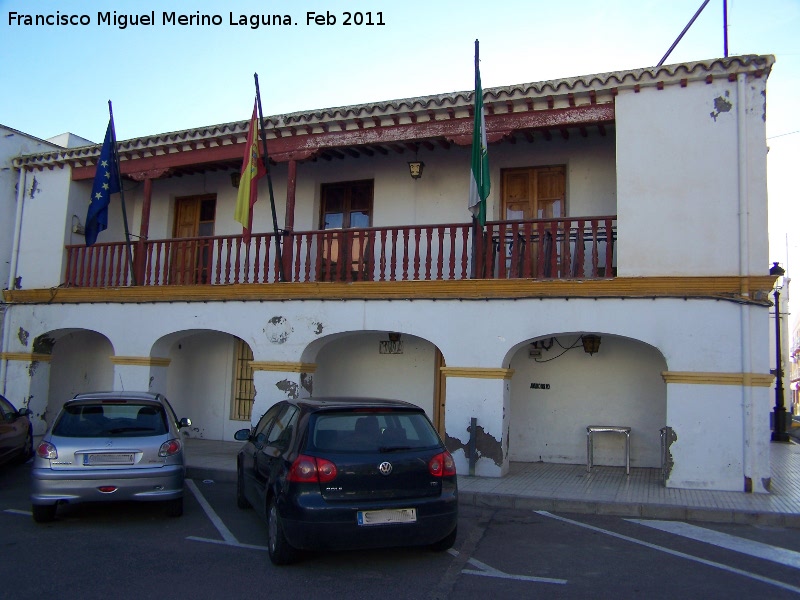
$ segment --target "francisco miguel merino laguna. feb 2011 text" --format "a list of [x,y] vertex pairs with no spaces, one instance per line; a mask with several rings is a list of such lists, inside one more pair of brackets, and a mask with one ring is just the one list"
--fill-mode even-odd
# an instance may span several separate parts
[[[112,26],[121,29],[137,26],[154,26],[159,24],[165,26],[245,26],[255,30],[262,26],[284,26],[297,24],[290,15],[239,14],[229,13],[227,23],[219,14],[202,14],[198,11],[193,14],[184,14],[173,12],[162,12],[160,22],[156,20],[156,12],[137,14],[120,14],[115,11],[98,12],[94,21],[89,14],[63,14],[58,11],[52,14],[29,14],[14,12],[8,12],[8,26],[88,26],[94,24],[101,26]],[[330,12],[319,13],[308,11],[305,16],[304,25],[330,26],[334,25],[351,26],[380,26],[385,25],[382,12],[344,12],[335,14]]]

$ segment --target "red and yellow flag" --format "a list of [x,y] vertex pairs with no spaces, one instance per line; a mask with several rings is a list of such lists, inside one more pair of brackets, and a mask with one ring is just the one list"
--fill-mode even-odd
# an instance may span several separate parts
[[259,134],[257,111],[257,105],[254,101],[254,107],[248,133],[239,186],[234,218],[242,224],[244,241],[249,241],[252,225],[253,206],[257,200],[257,193],[258,181],[266,172],[258,146]]

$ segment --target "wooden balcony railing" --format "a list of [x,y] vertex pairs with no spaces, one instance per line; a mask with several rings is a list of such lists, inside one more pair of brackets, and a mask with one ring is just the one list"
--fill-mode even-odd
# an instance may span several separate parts
[[[471,223],[296,232],[282,235],[283,280],[290,282],[339,281],[399,281],[485,279],[592,279],[613,277],[615,272],[616,216],[584,218],[489,222],[480,235],[474,235]],[[134,243],[134,270],[137,284],[148,286],[181,285],[212,285],[279,282],[281,277],[272,234],[256,234],[245,244],[241,235],[141,241]],[[132,279],[124,241],[103,244],[66,246],[67,262],[64,284],[75,287],[115,287],[131,285]]]

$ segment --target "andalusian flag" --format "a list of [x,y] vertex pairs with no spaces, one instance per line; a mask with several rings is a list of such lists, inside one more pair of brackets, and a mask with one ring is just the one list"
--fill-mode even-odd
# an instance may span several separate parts
[[490,191],[490,182],[486,130],[483,106],[483,94],[479,70],[479,43],[476,38],[475,45],[475,81],[474,104],[474,121],[472,151],[471,176],[469,198],[469,208],[480,226],[484,226],[486,219],[486,200]]
[[249,129],[241,173],[234,219],[242,224],[244,241],[249,241],[252,225],[253,207],[257,199],[257,191],[258,181],[265,173],[265,168],[261,160],[258,146],[259,134],[257,111],[257,105],[254,101],[254,107]]

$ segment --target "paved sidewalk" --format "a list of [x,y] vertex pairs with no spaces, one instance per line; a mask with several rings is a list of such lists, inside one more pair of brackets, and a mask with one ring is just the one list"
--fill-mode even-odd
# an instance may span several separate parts
[[[545,463],[512,463],[509,475],[501,478],[459,476],[459,497],[462,504],[478,506],[682,520],[765,524],[800,528],[800,444],[794,443],[771,443],[772,482],[770,494],[674,489],[664,487],[659,469],[631,468],[631,475],[626,477],[624,467],[595,466],[588,474],[585,465],[569,465]],[[187,451],[188,476],[195,479],[213,479],[219,481],[236,481],[236,454],[241,446],[240,442],[214,441],[189,438],[186,443]]]

